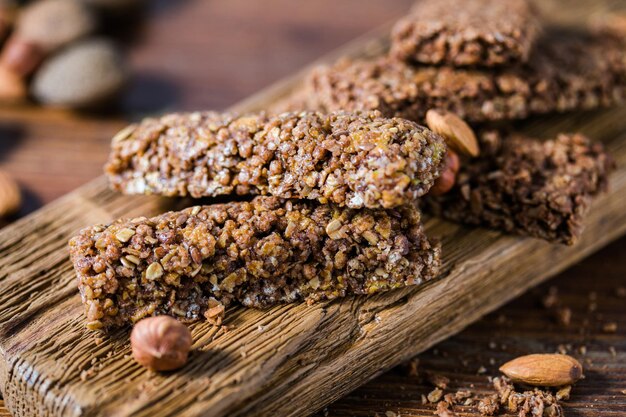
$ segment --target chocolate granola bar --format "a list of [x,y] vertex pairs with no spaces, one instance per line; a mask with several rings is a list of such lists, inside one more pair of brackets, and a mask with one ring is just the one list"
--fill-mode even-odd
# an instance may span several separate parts
[[303,299],[314,301],[337,298],[350,294],[369,294],[420,283],[435,276],[440,266],[440,246],[426,239],[420,221],[420,212],[412,206],[386,210],[356,210],[304,200],[285,200],[274,197],[257,197],[251,201],[192,207],[179,212],[171,212],[149,219],[142,217],[84,229],[70,241],[70,251],[87,317],[87,326],[92,329],[122,325],[150,315],[168,314],[185,321],[193,321],[208,317],[211,303],[227,305],[234,300],[250,307],[261,307]]
[[391,55],[398,59],[427,64],[461,66],[483,66],[490,67],[523,62],[527,61],[540,27],[534,11],[529,0],[465,0],[461,2],[457,0],[419,0],[411,11],[409,15],[397,22],[392,31]]
[[427,196],[425,205],[436,214],[454,221],[475,225],[481,225],[513,233],[532,236],[555,242],[573,244],[581,232],[584,217],[592,197],[606,188],[608,175],[614,166],[609,156],[605,153],[601,144],[592,142],[580,134],[567,135],[561,134],[555,140],[541,141],[515,135],[502,140],[496,131],[483,135],[480,158],[463,164],[457,178],[457,183],[450,193],[440,196]]
[[306,102],[299,101],[294,105],[322,111],[345,110],[378,110],[388,117],[395,116],[417,121],[423,120],[426,110],[433,108],[452,111],[466,120],[475,122],[491,120],[524,118],[532,114],[593,108],[623,103],[626,99],[626,50],[623,43],[611,35],[594,33],[568,33],[563,30],[552,30],[534,51],[528,63],[521,66],[489,71],[485,70],[416,66],[384,56],[373,60],[342,60],[334,66],[317,68],[311,75],[305,84]]
[[261,114],[241,116],[211,112],[186,114],[173,114],[158,118],[147,119],[120,132],[113,141],[111,154],[105,170],[113,188],[128,194],[153,194],[200,197],[230,194],[256,194],[292,198],[313,199],[353,208],[390,208],[409,203],[426,193],[439,175],[446,149],[443,138],[412,122],[396,118],[383,118],[378,112],[321,114],[312,112],[288,113],[272,116]]

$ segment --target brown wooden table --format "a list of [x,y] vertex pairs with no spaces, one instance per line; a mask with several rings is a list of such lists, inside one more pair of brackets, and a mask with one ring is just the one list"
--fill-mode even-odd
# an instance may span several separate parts
[[[135,78],[119,109],[108,114],[80,114],[31,106],[0,108],[0,168],[12,174],[22,185],[26,199],[20,217],[101,174],[111,135],[129,120],[145,114],[172,110],[221,109],[286,76],[321,55],[371,29],[403,14],[414,0],[318,0],[311,2],[292,0],[193,0],[174,2],[163,0],[152,2],[143,23],[139,24],[127,48]],[[463,387],[473,383],[478,391],[487,387],[486,375],[496,375],[497,364],[517,354],[556,350],[560,344],[571,347],[582,359],[591,361],[587,379],[574,388],[572,400],[567,405],[568,415],[596,415],[594,410],[603,409],[606,415],[626,415],[626,329],[626,299],[620,299],[614,294],[618,287],[626,287],[626,238],[554,280],[561,292],[564,305],[572,309],[572,323],[568,326],[557,325],[551,312],[541,307],[540,300],[547,290],[543,287],[486,318],[463,333],[421,356],[420,370],[432,370],[453,377],[452,387]],[[382,376],[330,407],[327,415],[338,416],[384,414],[389,411],[404,415],[431,416],[435,406],[421,404],[421,397],[433,387],[399,369]],[[617,333],[605,334],[601,326],[608,321],[618,322]],[[590,297],[595,292],[596,311],[589,312]],[[476,373],[481,365],[488,371],[483,376]],[[582,345],[588,350],[585,356],[579,353]],[[463,413],[475,413],[470,408]]]

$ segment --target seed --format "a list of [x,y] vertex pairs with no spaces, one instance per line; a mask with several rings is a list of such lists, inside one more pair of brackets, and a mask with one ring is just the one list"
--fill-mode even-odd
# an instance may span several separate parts
[[163,273],[163,269],[160,263],[156,262],[150,264],[146,270],[146,279],[152,281],[162,277]]
[[123,141],[129,138],[130,138],[136,127],[136,125],[131,125],[127,126],[121,130],[113,137],[112,142],[115,143]]
[[501,372],[515,382],[536,386],[554,387],[559,386],[571,385],[583,377],[583,369],[581,364],[575,359],[569,355],[555,354],[533,354],[522,356],[506,363],[499,368]]
[[341,237],[341,233],[339,232],[342,226],[342,224],[340,220],[339,219],[335,219],[328,223],[326,227],[326,232],[329,237],[334,240],[338,239]]
[[123,228],[116,233],[116,238],[121,242],[127,242],[135,233],[135,231],[129,228]]
[[470,156],[475,157],[479,155],[479,149],[478,142],[474,133],[470,127],[461,119],[453,113],[440,111],[431,109],[426,113],[426,123],[432,131],[442,136],[450,147],[459,152]]

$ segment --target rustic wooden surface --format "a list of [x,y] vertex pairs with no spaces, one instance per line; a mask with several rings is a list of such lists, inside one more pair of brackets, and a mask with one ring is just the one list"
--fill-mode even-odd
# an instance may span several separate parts
[[[425,377],[429,372],[451,378],[451,383],[445,393],[464,388],[485,395],[494,392],[487,379],[498,375],[498,366],[516,356],[529,353],[565,351],[579,359],[585,368],[585,379],[573,386],[571,398],[563,403],[566,417],[589,416],[626,416],[626,268],[626,262],[615,262],[626,255],[626,238],[622,238],[605,249],[577,264],[565,272],[486,317],[454,337],[439,344],[434,348],[418,356],[418,377],[409,375],[406,368],[398,367],[365,385],[328,407],[324,415],[332,417],[371,417],[377,414],[383,417],[388,410],[404,417],[433,417],[435,404],[421,404],[421,395],[427,395],[434,388]],[[543,301],[555,287],[560,308],[570,308],[572,321],[567,325],[559,323],[553,309],[544,307]],[[479,415],[474,407],[454,407],[458,417]],[[617,323],[617,331],[613,333],[602,330],[607,323]],[[482,366],[486,369],[484,374],[477,373]]]
[[[230,2],[188,2],[179,8],[159,7],[154,22],[143,32],[142,39],[132,53],[132,59],[140,74],[133,90],[122,108],[134,114],[169,109],[220,108],[272,81],[286,75],[332,46],[338,45],[373,26],[399,14],[411,1],[373,1],[355,11],[351,10],[357,1],[344,1],[338,10],[328,13],[331,1],[307,2],[315,5],[298,4],[296,8],[288,0],[265,2],[259,5],[241,0]],[[65,112],[23,108],[19,109],[0,109],[0,165],[16,175],[29,191],[28,211],[60,195],[99,173],[110,135],[123,123],[120,115],[78,117]],[[209,51],[198,55],[199,43],[205,44],[212,43],[208,50],[216,52],[219,59],[208,59]],[[232,36],[223,36],[234,27],[246,27]],[[181,31],[180,27],[195,27],[198,31]],[[67,165],[72,166],[72,175],[68,175]],[[344,413],[349,409],[343,401]],[[263,57],[269,53],[271,60]],[[365,410],[355,405],[355,410]],[[197,55],[189,52],[192,47]]]
[[[621,168],[612,177],[613,191],[598,198],[589,214],[587,228],[580,242],[574,247],[555,246],[535,239],[512,237],[480,229],[467,229],[435,219],[427,222],[427,232],[442,239],[444,251],[444,272],[441,278],[423,285],[370,297],[353,297],[312,306],[292,304],[260,311],[236,307],[228,309],[225,324],[233,327],[228,333],[202,322],[191,326],[195,351],[185,368],[170,374],[149,374],[130,358],[127,330],[117,331],[100,340],[86,329],[65,242],[75,230],[87,224],[106,222],[118,216],[150,215],[171,206],[171,201],[152,197],[127,198],[107,190],[105,181],[100,178],[8,227],[0,233],[0,383],[7,406],[16,416],[91,415],[206,415],[208,409],[211,415],[303,415],[336,400],[372,377],[461,330],[470,323],[626,232],[626,163],[626,108],[577,116],[578,127],[604,140]],[[534,123],[534,129],[551,134],[554,118]]]

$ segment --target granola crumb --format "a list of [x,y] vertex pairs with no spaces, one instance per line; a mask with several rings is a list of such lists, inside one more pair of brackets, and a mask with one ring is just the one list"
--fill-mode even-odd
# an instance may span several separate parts
[[602,327],[602,331],[606,333],[615,333],[617,330],[617,323],[615,322],[606,322]]
[[498,398],[497,395],[491,395],[491,396],[481,399],[478,404],[478,410],[482,415],[487,416],[493,416],[498,412],[499,408]]
[[571,321],[572,314],[572,310],[568,307],[564,307],[557,310],[556,309],[556,314],[557,320],[559,324],[566,327],[570,325]]
[[413,377],[418,377],[419,375],[418,368],[419,364],[419,360],[418,358],[414,358],[409,361],[408,361],[406,365],[407,371],[407,375]]
[[454,417],[457,415],[450,409],[451,405],[451,404],[445,401],[441,401],[437,403],[437,407],[435,413],[438,417]]
[[450,381],[450,379],[442,375],[429,373],[427,377],[428,381],[429,382],[436,387],[442,389],[446,389]]
[[428,394],[427,398],[429,402],[434,403],[438,402],[441,399],[443,392],[440,388],[436,388]]
[[566,400],[570,398],[571,389],[571,385],[569,385],[559,389],[556,394],[556,399],[560,401],[561,400]]

